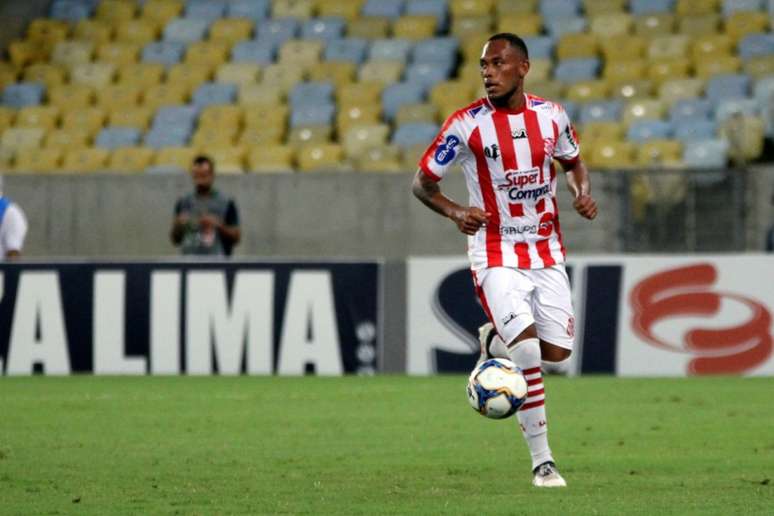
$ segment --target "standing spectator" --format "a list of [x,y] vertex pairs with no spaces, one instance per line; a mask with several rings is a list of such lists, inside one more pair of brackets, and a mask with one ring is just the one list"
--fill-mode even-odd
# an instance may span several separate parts
[[28,227],[26,218],[21,208],[3,194],[3,189],[2,178],[0,175],[0,261],[18,259],[21,255],[22,250]]
[[199,156],[194,159],[191,170],[194,192],[179,198],[175,206],[175,214],[171,231],[171,239],[174,245],[181,246],[181,252],[185,255],[230,256],[234,247],[240,240],[241,235],[239,225],[237,208],[233,199],[222,194],[214,188],[215,170],[213,161],[207,156]]

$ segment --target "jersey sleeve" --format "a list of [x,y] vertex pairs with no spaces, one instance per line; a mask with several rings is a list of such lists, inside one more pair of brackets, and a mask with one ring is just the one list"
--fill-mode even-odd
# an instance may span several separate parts
[[465,142],[462,135],[460,120],[460,115],[456,112],[446,121],[433,141],[422,156],[419,163],[419,168],[423,171],[426,176],[435,181],[440,181],[456,161],[459,157],[464,148]]
[[557,125],[557,132],[558,136],[554,152],[554,156],[564,167],[571,167],[579,159],[580,153],[580,146],[575,129],[564,108],[557,105],[557,112],[555,118],[555,122]]
[[14,251],[21,252],[22,250],[28,227],[26,219],[20,208],[16,204],[11,204],[8,208],[2,222],[2,230],[3,248],[7,251]]

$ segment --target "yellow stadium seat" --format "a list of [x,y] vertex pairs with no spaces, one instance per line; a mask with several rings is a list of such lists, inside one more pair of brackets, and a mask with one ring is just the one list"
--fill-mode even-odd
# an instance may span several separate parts
[[654,90],[654,84],[649,79],[641,79],[638,80],[611,81],[611,95],[615,98],[628,99],[651,98]]
[[355,63],[339,61],[327,61],[313,64],[309,69],[309,81],[331,81],[336,87],[340,87],[353,81],[355,77],[356,68]]
[[538,0],[497,0],[495,7],[495,11],[499,16],[506,15],[513,13],[522,14],[529,14],[537,12]]
[[154,113],[153,109],[146,107],[134,107],[130,108],[126,108],[111,110],[109,116],[108,125],[112,127],[128,127],[140,129],[142,131],[147,130],[150,125]]
[[531,94],[551,100],[556,100],[564,97],[565,86],[561,83],[557,81],[530,81],[528,75],[525,84],[525,91]]
[[293,172],[294,151],[292,147],[281,145],[269,145],[251,150],[248,156],[248,170],[251,172],[261,173],[270,172]]
[[283,140],[285,132],[285,128],[283,124],[282,126],[248,127],[245,128],[240,135],[237,143],[249,148],[260,147],[266,145],[273,145],[280,144]]
[[401,158],[401,168],[405,171],[416,171],[418,163],[427,148],[427,144],[423,142],[411,146],[403,150]]
[[253,105],[246,107],[243,113],[243,122],[246,128],[256,128],[265,129],[269,126],[275,126],[284,129],[286,126],[289,113],[289,108],[285,105]]
[[165,167],[187,171],[190,167],[194,159],[199,153],[197,149],[190,147],[166,147],[158,150],[153,159],[153,165],[159,167]]
[[238,103],[245,106],[258,105],[274,105],[282,102],[283,96],[283,92],[275,86],[268,84],[240,84],[238,94]]
[[625,12],[626,0],[584,0],[582,1],[584,13],[588,16],[594,16],[603,14],[620,13]]
[[677,14],[683,16],[692,16],[712,14],[718,11],[719,0],[677,0],[676,10]]
[[630,101],[625,105],[622,116],[622,120],[625,125],[630,125],[634,122],[641,120],[659,120],[663,118],[667,111],[667,107],[663,101],[656,99],[640,99]]
[[760,11],[755,12],[749,11],[742,11],[731,14],[725,21],[725,32],[731,37],[734,42],[738,42],[747,34],[762,32],[769,32],[770,19],[764,12]]
[[479,34],[475,34],[462,40],[460,47],[460,51],[462,55],[464,64],[474,64],[478,65],[486,39],[485,35]]
[[610,82],[615,82],[637,80],[644,78],[646,74],[646,62],[642,60],[630,60],[610,60],[606,61],[603,73],[603,77]]
[[183,86],[191,91],[211,78],[213,69],[210,65],[201,64],[179,63],[168,69],[166,79],[166,83],[171,86]]
[[208,35],[209,41],[220,41],[232,46],[236,43],[250,38],[253,31],[254,21],[240,18],[236,19],[219,19],[213,22],[209,29]]
[[4,106],[0,106],[0,134],[7,129],[13,125],[16,113],[16,111],[10,108]]
[[56,129],[48,133],[45,138],[44,147],[48,149],[58,149],[63,151],[73,149],[79,149],[88,147],[91,138],[89,132],[83,129],[76,128],[72,130],[68,129]]
[[343,109],[349,106],[369,106],[376,105],[381,106],[381,95],[384,88],[384,84],[373,81],[362,81],[341,86],[336,92],[337,100],[341,108]]
[[608,60],[622,61],[623,60],[634,60],[642,58],[645,54],[648,41],[645,37],[634,35],[620,35],[600,39],[600,47],[602,55]]
[[295,145],[300,145],[310,143],[326,143],[330,142],[332,138],[332,127],[326,125],[324,126],[314,126],[293,128],[288,135],[288,143]]
[[264,68],[261,79],[261,84],[270,85],[279,89],[284,95],[295,85],[304,79],[304,71],[301,67],[291,63],[274,63]]
[[672,59],[666,59],[653,61],[648,68],[648,77],[657,86],[667,80],[682,78],[686,78],[690,76],[691,68],[691,63],[688,59],[682,58],[676,58]]
[[733,51],[734,44],[730,37],[724,34],[709,34],[695,37],[691,45],[691,53],[693,60],[697,63],[705,59],[714,59],[715,57],[730,56]]
[[385,145],[389,136],[390,130],[388,125],[381,123],[370,125],[359,125],[349,128],[342,136],[341,140],[347,156],[354,157],[362,153],[368,148]]
[[33,63],[47,62],[51,53],[51,49],[49,45],[44,43],[26,40],[18,40],[11,42],[8,52],[11,62],[17,67],[21,67]]
[[742,164],[746,162],[760,158],[763,153],[765,134],[765,129],[763,120],[758,117],[744,116],[740,114],[733,115],[723,122],[720,129],[721,136],[729,142],[729,155],[732,160],[738,164]]
[[63,67],[52,64],[39,63],[29,66],[24,69],[23,78],[25,81],[34,82],[40,82],[45,84],[47,89],[64,84],[65,80],[65,71]]
[[72,130],[80,129],[88,132],[92,135],[96,134],[104,125],[107,117],[105,110],[94,107],[82,109],[74,109],[63,114],[61,126],[63,129]]
[[597,46],[597,39],[595,35],[586,33],[570,33],[562,36],[559,40],[556,50],[557,55],[559,59],[581,58],[590,57],[595,57],[598,51]]
[[256,84],[260,73],[260,68],[259,64],[240,62],[234,63],[226,63],[218,67],[215,74],[215,78],[216,82],[237,84],[238,86],[250,84]]
[[41,173],[57,171],[61,163],[63,153],[61,149],[49,148],[29,148],[27,149],[21,149],[16,153],[15,158],[14,170],[17,172],[36,172]]
[[190,143],[195,147],[216,146],[230,146],[234,144],[239,131],[238,126],[221,126],[217,127],[199,127],[195,132]]
[[310,0],[274,0],[272,4],[272,13],[273,17],[293,17],[305,19],[312,16],[314,9],[314,3]]
[[589,165],[593,168],[604,170],[626,169],[631,167],[634,151],[634,146],[628,142],[619,142],[598,140],[593,146],[592,151],[589,157]]
[[154,149],[143,147],[126,147],[116,149],[111,152],[107,165],[107,170],[122,173],[137,173],[144,172],[147,167],[151,164],[154,156]]
[[461,107],[469,103],[473,93],[473,88],[467,83],[454,80],[440,83],[434,86],[430,92],[430,101],[437,107],[449,103],[457,104]]
[[409,15],[398,18],[393,24],[393,37],[398,38],[403,38],[411,40],[420,40],[433,37],[436,31],[437,21],[435,17],[430,15]]
[[103,88],[111,84],[115,75],[115,66],[108,63],[85,63],[75,65],[71,68],[70,75],[70,84],[83,84],[91,87],[95,89]]
[[649,37],[668,35],[673,33],[676,24],[674,15],[665,13],[659,14],[651,14],[634,16],[634,30],[635,34],[640,36]]
[[96,90],[97,99],[95,104],[99,107],[107,109],[112,109],[116,108],[123,109],[131,109],[137,107],[141,101],[143,91],[140,86],[132,84],[112,84]]
[[300,172],[337,171],[344,169],[343,161],[343,150],[341,146],[337,144],[307,144],[299,147],[297,151],[298,168]]
[[17,152],[13,150],[0,147],[0,173],[10,173],[15,171],[12,164],[14,160],[14,156]]
[[157,39],[159,34],[159,29],[156,23],[152,21],[144,19],[131,19],[121,21],[118,25],[115,36],[116,41],[121,42],[132,43],[143,46]]
[[134,85],[146,89],[161,83],[164,75],[164,66],[157,63],[136,63],[132,64],[119,66],[118,70],[117,83],[124,85]]
[[184,3],[183,0],[146,0],[143,5],[142,10],[142,17],[155,22],[160,26],[166,25],[169,20],[178,16],[182,13]]
[[677,79],[666,81],[659,86],[658,91],[659,98],[666,102],[671,104],[679,100],[699,97],[703,94],[705,81],[698,78],[691,78],[689,79]]
[[184,61],[186,64],[207,66],[211,68],[214,68],[226,62],[228,58],[229,50],[229,43],[222,41],[200,41],[189,44]]
[[674,167],[679,165],[682,160],[682,146],[681,142],[674,140],[663,140],[660,139],[648,141],[642,144],[636,149],[635,162],[640,167],[661,166]]
[[717,33],[719,30],[721,18],[719,14],[713,12],[713,14],[690,16],[680,18],[678,25],[678,32],[692,37],[700,37]]
[[318,16],[324,17],[333,16],[337,16],[343,18],[349,22],[358,18],[363,4],[365,0],[351,0],[346,2],[342,2],[338,0],[322,0],[317,3]]
[[214,161],[217,173],[222,174],[241,174],[245,172],[247,150],[244,146],[238,145],[231,146],[217,146],[213,147],[209,146],[202,147],[206,152]]
[[[555,66],[553,61],[549,59],[535,59],[530,61],[530,66],[529,75],[532,80],[540,81],[549,80]],[[480,75],[475,81],[481,81]],[[472,77],[470,81],[473,81]]]
[[110,152],[106,149],[100,148],[85,148],[66,151],[62,166],[62,171],[70,173],[89,173],[105,171]]
[[511,13],[502,15],[497,18],[497,32],[511,32],[523,36],[535,36],[540,34],[543,23],[541,15],[534,13]]
[[430,103],[419,103],[415,104],[406,104],[400,107],[396,113],[394,123],[398,126],[408,123],[418,122],[433,123],[438,123],[438,108]]
[[125,20],[129,20],[134,17],[137,9],[137,4],[132,0],[102,0],[97,7],[95,14],[96,18],[115,23]]
[[688,37],[683,35],[670,35],[666,36],[657,36],[652,39],[648,48],[648,56],[651,60],[684,58],[688,56],[688,45],[690,41]]
[[68,25],[62,21],[58,20],[43,18],[39,18],[32,21],[28,27],[27,32],[27,40],[36,41],[51,45],[66,39],[68,35],[69,29]]
[[449,7],[453,18],[462,17],[471,17],[488,15],[493,12],[494,0],[451,0]]
[[51,130],[55,128],[58,123],[60,114],[59,109],[54,106],[30,106],[20,109],[16,116],[14,127],[29,128],[41,128],[45,130]]
[[608,96],[609,87],[606,81],[602,80],[594,80],[590,81],[583,81],[574,83],[569,86],[566,93],[567,100],[568,99],[575,102],[583,102],[600,100],[604,100]]
[[451,31],[452,35],[462,39],[467,39],[471,37],[478,37],[482,38],[482,47],[493,26],[493,21],[490,15],[483,16],[456,18],[452,19]]
[[278,55],[278,61],[282,63],[291,64],[306,68],[320,61],[320,57],[323,49],[323,42],[314,40],[288,40],[280,47]]
[[607,37],[615,35],[625,35],[631,32],[633,25],[633,21],[632,16],[627,13],[619,12],[597,14],[592,16],[590,22],[590,32],[601,37]]
[[378,82],[384,85],[392,84],[399,81],[404,69],[404,63],[395,61],[375,61],[368,61],[360,67],[359,74],[359,80],[362,82]]
[[368,16],[355,19],[349,22],[347,28],[347,36],[353,38],[376,39],[384,38],[388,37],[390,24],[389,19],[381,17]]
[[110,42],[113,36],[113,28],[111,24],[105,21],[87,18],[79,21],[75,26],[73,33],[74,39],[78,40],[89,41],[96,45]]
[[769,55],[765,56],[761,56],[749,59],[744,62],[743,67],[744,71],[755,79],[757,80],[774,74],[774,55]]
[[51,58],[51,62],[63,65],[73,65],[83,63],[87,63],[91,61],[94,51],[94,46],[91,42],[85,41],[64,41],[56,44],[53,49]]
[[349,128],[361,125],[374,125],[381,122],[381,105],[360,106],[357,105],[339,109],[336,120],[336,126],[340,135],[345,133]]
[[3,131],[0,141],[0,147],[15,151],[25,148],[40,148],[45,133],[45,129],[39,127],[23,128],[16,128],[12,127]]
[[238,129],[242,125],[243,117],[243,110],[240,106],[232,105],[213,105],[205,108],[201,113],[199,117],[199,127],[234,127]]
[[356,170],[360,172],[387,173],[402,172],[404,169],[400,161],[400,151],[396,146],[390,145],[383,145],[385,146],[371,147],[358,156],[354,157],[356,165],[355,166]]
[[589,122],[583,125],[580,131],[580,139],[583,144],[594,141],[602,140],[603,141],[618,141],[622,140],[625,134],[625,129],[624,125],[616,121],[597,121],[595,122]]
[[58,107],[63,110],[68,109],[76,109],[85,108],[91,105],[94,97],[94,91],[91,87],[81,84],[68,84],[50,88],[47,93],[48,97],[48,103]]
[[696,63],[696,75],[701,78],[706,79],[714,75],[736,73],[741,69],[742,63],[740,58],[736,56],[715,56],[714,58],[701,60]]
[[[469,87],[474,88],[482,85],[481,68],[477,61],[473,62],[471,61],[461,66],[458,71],[458,80],[467,84]],[[527,80],[538,81],[531,74],[527,76]]]

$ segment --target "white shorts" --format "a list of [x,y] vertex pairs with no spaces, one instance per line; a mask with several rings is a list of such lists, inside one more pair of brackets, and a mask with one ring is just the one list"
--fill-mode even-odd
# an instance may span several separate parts
[[558,264],[548,268],[540,269],[521,269],[506,267],[489,268],[474,273],[474,279],[481,302],[487,315],[494,325],[498,333],[505,343],[509,344],[525,330],[534,323],[540,339],[557,346],[571,350],[573,349],[575,322],[569,280],[563,264]]

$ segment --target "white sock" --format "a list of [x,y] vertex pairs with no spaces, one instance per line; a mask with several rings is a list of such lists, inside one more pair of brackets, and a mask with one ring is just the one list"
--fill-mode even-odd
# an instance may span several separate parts
[[532,458],[532,469],[545,462],[553,460],[547,437],[547,425],[543,382],[540,368],[541,360],[539,341],[536,337],[520,341],[509,350],[510,359],[522,369],[528,384],[528,396],[524,404],[517,413],[518,421]]

